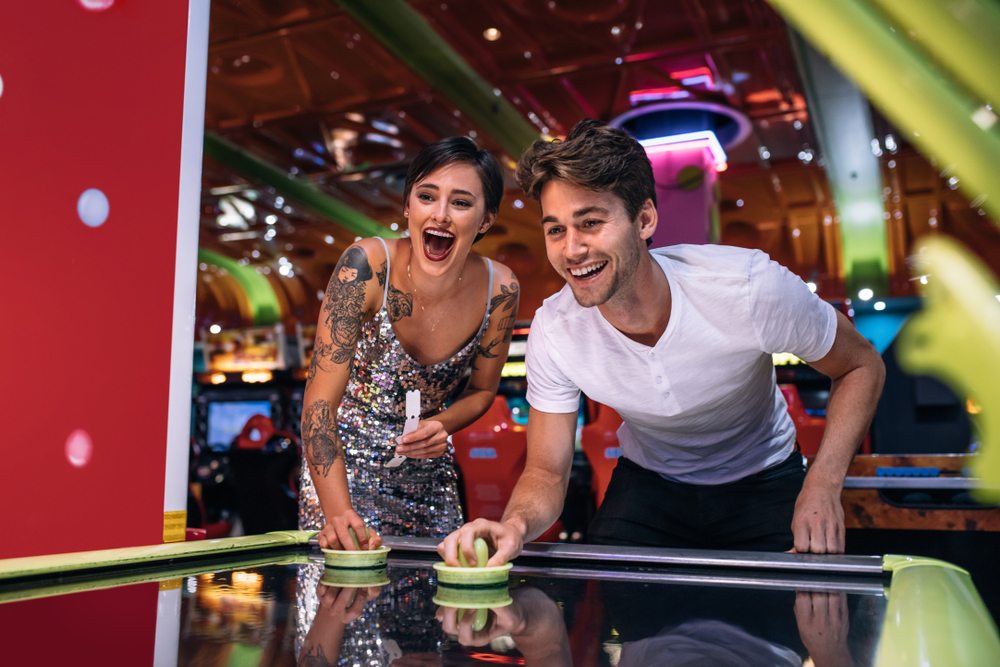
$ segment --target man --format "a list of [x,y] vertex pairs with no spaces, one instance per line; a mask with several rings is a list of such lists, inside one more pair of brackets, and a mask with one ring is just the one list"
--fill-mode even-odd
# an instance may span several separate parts
[[[457,565],[458,544],[474,562],[473,539],[482,535],[496,549],[488,564],[498,565],[519,554],[523,544],[544,532],[560,515],[570,473],[580,392],[616,410],[625,421],[618,434],[623,452],[588,536],[593,543],[624,545],[838,553],[844,552],[844,522],[840,496],[847,469],[870,423],[885,375],[880,356],[843,315],[811,293],[803,282],[761,252],[714,245],[682,245],[648,251],[647,244],[658,224],[654,175],[643,148],[626,133],[590,119],[579,122],[564,142],[537,142],[521,159],[515,176],[527,195],[540,201],[547,256],[568,285],[544,302],[532,322],[527,355],[529,417],[527,464],[500,523],[478,519],[450,535],[438,548],[448,565]],[[789,351],[832,379],[826,431],[817,456],[806,475],[795,441],[795,430],[775,381],[771,354]]]

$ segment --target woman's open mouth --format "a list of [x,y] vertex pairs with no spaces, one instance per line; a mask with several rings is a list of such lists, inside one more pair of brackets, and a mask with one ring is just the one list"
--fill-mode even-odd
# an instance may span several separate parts
[[450,232],[436,228],[428,228],[424,230],[422,237],[425,256],[432,261],[442,261],[449,255],[454,245],[455,237]]

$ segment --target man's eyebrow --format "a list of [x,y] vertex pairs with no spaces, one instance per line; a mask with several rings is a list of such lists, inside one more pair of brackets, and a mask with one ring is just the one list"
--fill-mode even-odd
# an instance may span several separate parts
[[[610,211],[608,209],[598,206],[591,206],[575,211],[573,214],[573,218],[579,218],[594,213],[606,215],[610,215]],[[542,217],[541,222],[543,225],[548,222],[558,222],[558,219],[552,215]]]
[[[451,193],[464,195],[475,199],[475,195],[471,192],[460,189],[454,189]],[[419,190],[419,188],[428,188],[436,190],[440,190],[438,186],[432,183],[421,183],[416,186]]]
[[574,212],[573,217],[576,218],[582,217],[592,213],[597,213],[606,215],[610,215],[610,211],[602,207],[598,206],[592,206],[581,209]]

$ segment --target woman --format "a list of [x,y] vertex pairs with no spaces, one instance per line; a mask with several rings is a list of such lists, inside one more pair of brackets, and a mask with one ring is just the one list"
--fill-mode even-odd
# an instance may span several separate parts
[[[305,454],[300,495],[300,529],[320,531],[319,542],[323,548],[354,549],[347,527],[355,532],[363,550],[381,546],[381,534],[443,537],[463,524],[449,436],[483,415],[494,400],[517,312],[519,287],[509,268],[469,253],[472,245],[493,225],[503,192],[502,173],[494,158],[466,138],[448,138],[424,148],[409,167],[404,192],[404,214],[408,220],[409,237],[397,240],[365,239],[351,246],[341,257],[325,294],[304,401],[302,435]],[[421,393],[421,417],[417,430],[400,439],[405,418],[405,393],[416,388]],[[397,453],[408,457],[399,467],[384,467]],[[472,371],[464,391],[455,395],[470,366]]]

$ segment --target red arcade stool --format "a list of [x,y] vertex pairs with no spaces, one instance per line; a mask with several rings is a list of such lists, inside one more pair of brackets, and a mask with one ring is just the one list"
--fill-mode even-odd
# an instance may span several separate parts
[[581,436],[582,448],[592,468],[592,488],[595,498],[596,508],[600,507],[615,467],[621,454],[617,431],[623,420],[612,408],[598,403],[588,398],[586,402],[587,423],[583,427]]
[[235,446],[238,449],[263,449],[270,439],[275,433],[275,428],[270,418],[264,415],[256,414],[249,418],[244,426],[240,435],[236,437]]
[[825,428],[826,418],[807,415],[796,385],[783,384],[779,387],[786,401],[788,412],[795,426],[797,439],[801,452],[805,456],[816,456]]
[[[786,401],[789,414],[796,428],[796,438],[802,454],[808,457],[814,457],[817,453],[825,430],[826,418],[807,414],[796,385],[784,384],[778,386]],[[870,435],[866,434],[859,453],[871,454]]]
[[[462,473],[467,515],[469,522],[480,517],[496,522],[501,519],[514,487],[525,467],[527,441],[526,436],[526,427],[515,423],[505,397],[498,395],[489,410],[475,422],[461,431],[452,435],[452,443],[455,450],[455,459]],[[536,541],[557,541],[562,524],[558,521]]]

